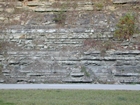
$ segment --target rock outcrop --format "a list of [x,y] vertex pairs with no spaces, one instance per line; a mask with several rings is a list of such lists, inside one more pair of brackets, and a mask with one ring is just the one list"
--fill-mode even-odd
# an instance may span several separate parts
[[[128,1],[124,0],[121,1],[117,0],[104,4],[101,2],[94,2],[91,0],[83,2],[83,1],[67,3],[64,1],[59,2],[59,4],[53,0],[47,2],[42,0],[30,0],[32,1],[27,1],[27,5],[23,4],[23,1],[17,1],[12,4],[9,0],[6,5],[5,1],[0,1],[0,42],[0,83],[107,83],[118,84],[122,83],[127,84],[136,83],[140,83],[140,36],[139,31],[132,36],[129,40],[120,41],[114,39],[113,35],[118,21],[120,17],[127,13],[127,5],[120,7],[113,4],[114,3],[127,3],[132,6],[133,14],[137,17],[136,21],[137,30],[140,30],[140,11],[139,4],[129,4],[133,0]],[[137,0],[134,2],[138,2]]]

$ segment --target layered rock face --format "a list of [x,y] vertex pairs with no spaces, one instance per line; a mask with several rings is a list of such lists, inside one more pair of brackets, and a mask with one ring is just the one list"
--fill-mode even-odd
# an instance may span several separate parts
[[[3,1],[0,2],[0,10],[2,14],[0,16],[1,31],[0,36],[1,43],[0,54],[0,60],[1,64],[0,71],[0,82],[3,83],[113,83],[111,84],[118,83],[140,83],[140,36],[139,31],[133,35],[133,37],[129,40],[120,41],[114,39],[113,35],[119,18],[129,11],[133,11],[134,15],[137,17],[136,22],[137,30],[140,30],[140,10],[138,0],[137,3],[130,1],[119,2],[119,0],[115,0],[108,2],[96,2],[93,0],[86,1],[82,0],[69,2],[63,1],[40,0],[22,1],[16,1],[12,4],[7,0],[7,2]],[[129,4],[132,8],[129,7],[130,10],[127,10]],[[112,2],[119,3],[117,6]]]

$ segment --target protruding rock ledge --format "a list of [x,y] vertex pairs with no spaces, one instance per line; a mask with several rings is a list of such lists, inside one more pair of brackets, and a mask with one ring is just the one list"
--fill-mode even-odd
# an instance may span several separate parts
[[64,79],[63,82],[72,83],[91,83],[92,81],[92,79],[88,78],[75,78],[77,79],[73,78],[66,78],[68,79]]
[[130,3],[140,3],[140,0],[113,0],[113,3],[119,4]]

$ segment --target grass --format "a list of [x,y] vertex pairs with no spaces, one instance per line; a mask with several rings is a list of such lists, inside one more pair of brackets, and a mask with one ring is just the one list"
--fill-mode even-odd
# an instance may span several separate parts
[[140,105],[140,91],[117,91],[107,90],[109,91],[103,90],[0,90],[0,105]]

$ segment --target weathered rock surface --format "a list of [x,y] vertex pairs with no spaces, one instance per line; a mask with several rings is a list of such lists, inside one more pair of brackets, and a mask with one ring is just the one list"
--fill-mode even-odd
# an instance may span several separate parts
[[[44,2],[35,1],[31,1],[24,5],[20,2],[17,2],[16,8],[12,8],[8,3],[6,9],[3,8],[5,2],[1,1],[0,4],[0,24],[2,24],[0,27],[0,41],[4,41],[2,44],[3,48],[0,48],[0,63],[2,67],[0,75],[0,83],[64,83],[68,82],[71,83],[133,83],[140,83],[140,50],[139,33],[134,35],[134,37],[129,41],[119,42],[113,39],[113,36],[116,25],[120,17],[126,13],[126,9],[122,11],[113,5],[103,6],[104,10],[96,11],[94,2],[77,2],[77,7],[69,8],[65,8],[64,13],[68,13],[62,26],[54,21],[56,17],[56,13],[62,12],[61,8],[52,8],[54,1]],[[138,18],[137,24],[138,30],[140,26],[139,22],[140,14],[139,9],[133,12]],[[128,3],[132,2],[132,0],[113,0],[113,3]],[[16,9],[29,10],[25,12],[18,11]],[[37,16],[32,10],[38,12]]]
[[140,0],[113,0],[113,3],[140,3]]

